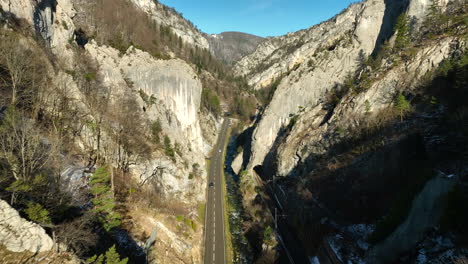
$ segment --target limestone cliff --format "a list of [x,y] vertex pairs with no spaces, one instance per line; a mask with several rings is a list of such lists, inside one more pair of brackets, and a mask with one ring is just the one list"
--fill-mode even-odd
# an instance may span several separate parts
[[[253,136],[252,153],[250,163],[250,169],[262,163],[282,126],[287,125],[292,116],[299,112],[299,108],[318,104],[326,92],[332,89],[344,80],[349,73],[356,70],[358,57],[361,52],[368,55],[374,51],[383,23],[386,7],[384,1],[367,1],[353,5],[341,14],[330,20],[312,28],[267,41],[261,45],[254,54],[246,57],[236,65],[237,73],[247,75],[249,82],[258,89],[272,82],[273,78],[280,78],[282,74],[287,74],[280,83],[271,102],[265,110]],[[266,69],[258,72],[254,71],[261,65],[267,65]]]
[[19,213],[4,201],[0,199],[0,245],[4,246],[9,250],[15,252],[22,252],[27,251],[35,253],[50,251],[53,246],[53,240],[48,236],[43,228],[37,224],[30,222],[25,219],[20,217]]
[[[76,124],[81,127],[71,143],[82,153],[95,153],[104,158],[108,164],[117,168],[122,161],[123,146],[113,135],[121,130],[116,121],[109,121],[109,129],[101,132],[96,136],[95,124],[102,119],[96,105],[92,106],[82,88],[82,73],[77,74],[85,59],[91,68],[85,74],[84,82],[99,82],[98,88],[106,93],[97,95],[107,98],[109,105],[116,105],[115,113],[107,112],[105,119],[118,112],[130,109],[135,112],[137,120],[141,120],[142,129],[157,123],[160,127],[158,147],[150,149],[150,153],[146,157],[136,156],[127,162],[128,172],[134,180],[152,192],[157,192],[161,204],[177,204],[186,207],[187,221],[198,221],[197,206],[205,201],[206,181],[205,158],[209,153],[213,140],[213,135],[217,134],[217,121],[211,114],[201,111],[202,84],[192,65],[180,59],[161,60],[135,47],[131,47],[124,53],[111,47],[100,45],[91,40],[87,43],[76,43],[76,27],[73,20],[76,15],[76,5],[79,1],[64,0],[54,1],[24,1],[0,1],[2,16],[21,19],[29,24],[31,29],[44,39],[45,49],[51,53],[45,66],[52,84],[63,88],[70,106],[83,114]],[[153,19],[164,25],[170,25],[174,33],[181,37],[186,44],[208,49],[208,42],[203,35],[173,10],[149,0],[132,2],[150,15]],[[194,233],[189,237],[177,237],[180,233],[180,228],[170,224],[165,232],[185,246],[179,248],[168,245],[167,249],[177,255],[179,260],[201,262],[201,237],[203,230],[194,224],[186,233]],[[81,169],[75,174],[75,168],[85,167],[85,160],[75,160],[64,164],[63,179],[81,177],[72,181],[85,185],[90,173],[84,173],[85,169]],[[147,212],[141,219],[151,218],[151,226],[157,221],[167,221],[176,217],[170,213],[160,214],[155,218]],[[118,102],[123,99],[135,100],[136,104],[118,108]],[[44,98],[48,105],[42,107],[47,111],[53,109],[54,97]],[[36,239],[31,239],[30,243],[36,243]],[[137,226],[143,223],[133,223]],[[146,136],[144,130],[141,135]]]
[[[324,130],[320,120],[324,114],[321,110],[327,94],[335,90],[342,85],[349,75],[357,70],[362,59],[378,51],[383,42],[391,38],[395,21],[400,14],[406,12],[408,17],[424,21],[428,1],[392,1],[370,0],[352,5],[346,10],[330,20],[309,29],[270,39],[261,44],[254,53],[244,58],[236,64],[235,69],[238,74],[246,76],[250,83],[258,90],[276,80],[281,80],[271,101],[266,108],[257,125],[253,136],[251,153],[248,170],[262,164],[267,154],[270,150],[282,127],[287,126],[292,118],[307,109],[308,114],[317,116],[312,123]],[[367,92],[382,93],[379,99],[371,95],[366,96],[361,103],[369,99],[371,104],[378,106],[386,103],[380,100],[382,96],[388,96],[392,91],[387,87],[396,87],[396,80],[400,84],[400,74],[402,70],[409,73],[419,75],[418,67],[422,65],[429,70],[434,67],[450,54],[451,39],[441,45],[435,44],[432,56],[426,56],[428,52],[422,52],[414,62],[410,62],[412,69],[404,68],[386,76],[394,80],[387,82],[378,82]],[[300,159],[295,156],[285,156],[284,160]],[[334,110],[335,115],[340,112]],[[450,4],[446,1],[444,6]],[[429,59],[429,63],[424,63]]]
[[[436,102],[430,90],[444,89],[436,95],[442,97],[456,97],[447,83],[439,84],[438,71],[454,60],[464,60],[466,51],[466,25],[461,21],[466,15],[466,5],[458,1],[441,1],[437,12],[442,13],[458,6],[458,17],[452,28],[430,35],[428,27],[434,15],[430,16],[429,7],[432,2],[423,0],[399,1],[369,0],[354,4],[332,19],[314,27],[280,37],[268,39],[260,45],[254,53],[245,57],[234,66],[236,73],[245,77],[255,89],[263,89],[275,82],[272,98],[253,126],[252,142],[244,145],[244,154],[238,154],[233,167],[236,171],[246,169],[240,173],[244,204],[253,218],[261,213],[259,196],[266,195],[255,191],[253,185],[262,185],[272,200],[276,200],[275,207],[285,213],[291,232],[295,232],[308,250],[322,250],[323,242],[309,237],[319,237],[328,232],[352,241],[355,235],[347,233],[345,224],[368,223],[381,223],[377,219],[392,213],[392,203],[405,191],[417,193],[425,181],[418,177],[428,177],[421,168],[430,167],[432,171],[444,166],[463,174],[465,169],[457,169],[440,163],[458,163],[464,152],[453,142],[466,142],[466,132],[445,130],[442,135],[433,128],[443,126],[452,113],[447,109],[462,107]],[[415,105],[406,121],[402,112],[394,114],[399,105],[398,100],[411,100]],[[445,145],[458,155],[450,160],[444,159],[444,153],[432,148],[434,144]],[[408,24],[405,47],[397,47],[403,35],[398,29],[398,20]],[[421,231],[405,229],[406,234],[422,239]],[[343,256],[342,261],[360,262],[351,256]],[[369,247],[358,243],[359,251],[367,251]],[[448,135],[457,134],[451,143]],[[401,256],[389,253],[394,260]],[[400,253],[414,246],[413,242]],[[427,97],[432,98],[432,107],[428,101]],[[416,180],[407,175],[417,175]],[[463,75],[465,70],[457,70]]]

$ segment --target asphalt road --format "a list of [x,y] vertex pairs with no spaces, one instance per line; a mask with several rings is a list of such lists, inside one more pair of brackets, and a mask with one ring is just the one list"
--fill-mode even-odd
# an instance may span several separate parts
[[[222,178],[223,163],[224,149],[227,138],[227,133],[229,126],[229,119],[225,117],[218,140],[213,150],[210,167],[207,190],[208,195],[205,218],[205,247],[204,264],[222,264],[226,263],[226,257],[224,223],[223,197]],[[212,187],[208,186],[211,182],[215,185]]]

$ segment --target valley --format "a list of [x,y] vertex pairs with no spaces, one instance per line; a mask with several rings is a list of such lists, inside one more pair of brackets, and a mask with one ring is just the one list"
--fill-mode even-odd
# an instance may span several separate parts
[[0,0],[0,263],[70,263],[122,264],[133,263],[277,264],[360,263],[379,264],[468,263],[468,133],[467,76],[468,3],[464,0],[366,0],[355,2],[334,17],[303,30],[266,38],[240,32],[204,33],[175,9],[154,0]]

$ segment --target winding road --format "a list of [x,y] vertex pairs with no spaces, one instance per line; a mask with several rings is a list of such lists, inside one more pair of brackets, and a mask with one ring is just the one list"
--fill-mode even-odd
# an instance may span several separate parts
[[[216,144],[213,150],[208,178],[207,194],[208,193],[205,217],[205,245],[204,264],[222,264],[226,263],[225,233],[224,220],[224,202],[223,204],[224,195],[222,179],[223,162],[223,158],[229,125],[229,119],[225,118]],[[210,183],[214,184],[212,187]]]

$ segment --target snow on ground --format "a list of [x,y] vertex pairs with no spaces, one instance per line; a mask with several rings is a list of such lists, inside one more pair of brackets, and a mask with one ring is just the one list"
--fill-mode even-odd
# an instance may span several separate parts
[[313,257],[309,257],[309,262],[312,264],[320,264],[320,262],[317,256]]
[[335,253],[335,254],[342,263],[353,264],[365,264],[365,263],[359,254],[357,249],[355,245],[351,242],[346,240],[342,235],[338,234],[334,235],[336,236],[330,237],[328,238],[328,242],[330,246],[330,247]]
[[372,233],[375,229],[375,225],[360,224],[356,224],[358,225],[352,225],[345,228],[345,231],[353,237],[356,241],[356,242],[360,249],[365,250],[367,251],[370,247],[370,244],[366,242],[368,238]]
[[340,261],[342,261],[341,252],[340,254],[341,248],[341,247],[340,243],[343,238],[341,235],[338,234],[333,237],[331,237],[328,241],[331,248]]
[[424,249],[420,249],[418,253],[419,253],[416,261],[416,264],[423,264],[427,263],[427,258],[426,253]]

